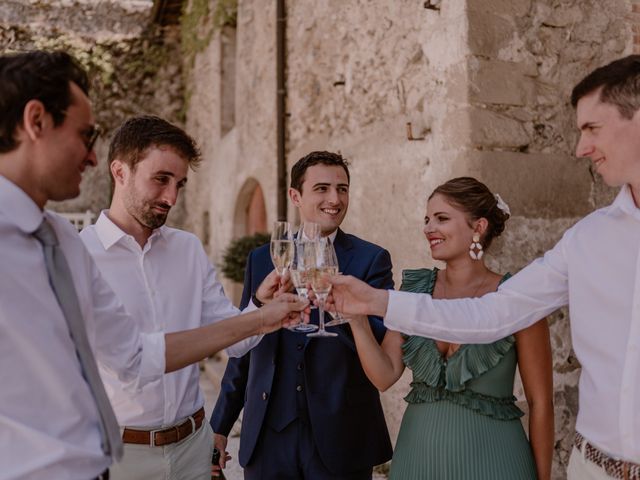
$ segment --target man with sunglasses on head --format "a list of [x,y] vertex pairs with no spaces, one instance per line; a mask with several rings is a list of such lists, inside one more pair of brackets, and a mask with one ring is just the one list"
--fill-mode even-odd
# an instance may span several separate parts
[[0,383],[0,480],[49,478],[75,480],[108,479],[110,463],[122,456],[121,433],[103,385],[96,360],[134,390],[161,380],[163,373],[178,370],[246,338],[244,344],[235,347],[238,355],[259,341],[260,335],[298,321],[302,304],[286,293],[259,310],[185,332],[166,333],[160,329],[143,334],[103,279],[71,223],[44,208],[48,200],[62,201],[79,195],[82,171],[97,164],[93,144],[97,133],[88,95],[88,79],[84,70],[65,52],[32,52],[0,56]]

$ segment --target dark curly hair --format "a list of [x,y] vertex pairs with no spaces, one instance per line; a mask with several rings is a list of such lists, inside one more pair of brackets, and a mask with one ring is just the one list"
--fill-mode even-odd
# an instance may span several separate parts
[[436,194],[443,195],[451,204],[465,212],[469,216],[471,221],[477,220],[484,217],[488,222],[488,227],[480,241],[484,249],[488,249],[494,238],[499,237],[504,230],[506,221],[510,217],[498,207],[498,202],[495,196],[486,185],[472,177],[459,177],[450,180],[439,186],[433,191],[429,197],[430,200]]

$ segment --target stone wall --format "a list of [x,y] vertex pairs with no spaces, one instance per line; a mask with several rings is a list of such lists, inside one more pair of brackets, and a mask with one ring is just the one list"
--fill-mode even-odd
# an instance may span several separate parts
[[[245,233],[244,210],[257,183],[264,190],[268,225],[276,219],[276,194],[275,69],[275,4],[252,0],[238,2],[237,28],[215,26],[214,19],[215,2],[211,2],[204,7],[192,1],[186,15],[192,15],[197,6],[204,11],[205,21],[200,23],[198,29],[199,38],[210,38],[210,42],[204,47],[185,53],[191,73],[188,77],[186,87],[190,101],[186,109],[187,129],[199,141],[206,161],[191,179],[187,192],[188,226],[200,235],[209,239],[208,250],[214,262],[219,264],[224,250],[232,239]],[[225,103],[221,99],[221,93],[229,87],[223,83],[234,79],[223,73],[223,65],[228,67],[232,61],[235,72],[235,102],[225,102],[236,106],[233,123],[228,122],[229,115],[224,111]],[[238,302],[241,288],[222,278],[226,292]],[[235,46],[235,56],[230,60],[226,54],[225,46],[232,42]]]
[[[96,214],[102,209],[108,208],[110,200],[110,185],[106,162],[109,141],[112,131],[129,116],[136,114],[155,114],[178,123],[183,116],[182,64],[171,60],[179,57],[179,44],[175,31],[153,27],[150,22],[151,1],[35,1],[27,2],[7,0],[0,3],[0,48],[3,52],[20,51],[40,48],[65,50],[72,54],[88,69],[91,79],[91,98],[96,120],[106,133],[95,143],[99,166],[85,173],[81,186],[81,194],[78,198],[58,203],[50,203],[47,207],[63,212],[82,212],[89,210]],[[179,206],[171,215],[172,223],[180,224],[185,214]]]

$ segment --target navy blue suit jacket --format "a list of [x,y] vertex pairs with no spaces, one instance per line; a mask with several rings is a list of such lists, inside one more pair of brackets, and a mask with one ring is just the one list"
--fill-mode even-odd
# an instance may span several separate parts
[[[301,334],[304,354],[307,409],[317,449],[324,464],[333,474],[342,474],[363,469],[386,462],[392,457],[392,449],[377,389],[368,380],[361,366],[349,326],[345,324],[327,330],[337,332],[339,337],[326,339],[311,339]],[[244,406],[239,458],[239,463],[245,467],[250,460],[264,423],[267,407],[278,409],[278,405],[269,405],[270,395],[274,379],[280,332],[275,332],[265,336],[256,347],[242,358],[229,360],[222,382],[221,391],[211,418],[211,426],[215,432],[227,436]],[[338,230],[334,245],[341,272],[357,277],[378,288],[393,288],[390,254],[378,246]],[[246,306],[262,281],[273,269],[268,244],[251,251],[247,263],[241,309]],[[386,331],[380,318],[370,316],[370,323],[377,340],[381,342]],[[317,318],[317,310],[313,310],[312,319]],[[283,355],[279,361],[287,361],[287,355]]]

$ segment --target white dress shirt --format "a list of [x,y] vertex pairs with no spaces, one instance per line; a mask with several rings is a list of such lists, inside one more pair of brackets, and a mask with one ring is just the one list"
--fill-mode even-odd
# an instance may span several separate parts
[[110,465],[112,459],[102,454],[99,415],[88,385],[82,377],[81,369],[63,314],[49,283],[42,246],[32,234],[46,217],[55,231],[72,273],[89,340],[98,361],[120,376],[121,380],[139,388],[161,376],[165,368],[165,351],[164,336],[160,334],[141,334],[106,282],[69,221],[51,212],[43,211],[16,185],[0,175],[0,479],[93,479]]
[[[84,229],[80,235],[103,275],[136,322],[141,331],[147,333],[168,333],[201,327],[241,313],[225,295],[222,287],[199,239],[190,233],[165,226],[156,229],[142,249],[133,237],[122,230],[109,219],[107,211],[103,211],[95,224]],[[109,366],[100,364],[104,384],[121,426],[154,428],[171,425],[191,415],[203,406],[204,400],[199,387],[199,367],[195,364],[163,376],[139,389],[133,383],[121,381]],[[242,356],[261,340],[260,335],[242,341],[228,348],[227,353],[231,356]]]
[[591,442],[610,455],[640,464],[640,210],[635,205],[629,187],[625,185],[612,205],[593,212],[567,231],[556,246],[503,284],[498,291],[478,299],[434,300],[428,295],[403,292],[390,292],[385,325],[391,329],[457,343],[485,343],[497,340],[526,327],[562,306],[569,304],[573,348],[582,366],[579,388],[579,410],[576,429]]

